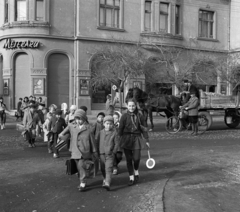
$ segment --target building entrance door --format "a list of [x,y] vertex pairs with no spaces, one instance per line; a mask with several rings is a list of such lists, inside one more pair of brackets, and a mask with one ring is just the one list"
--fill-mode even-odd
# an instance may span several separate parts
[[27,96],[29,97],[31,94],[31,79],[29,63],[29,59],[27,54],[25,53],[20,53],[16,55],[14,62],[14,104],[13,104],[15,109],[17,107],[18,99]]
[[47,90],[48,106],[52,104],[58,105],[58,109],[62,103],[66,103],[69,105],[69,76],[69,60],[67,56],[63,54],[57,53],[50,55],[48,60],[47,85]]

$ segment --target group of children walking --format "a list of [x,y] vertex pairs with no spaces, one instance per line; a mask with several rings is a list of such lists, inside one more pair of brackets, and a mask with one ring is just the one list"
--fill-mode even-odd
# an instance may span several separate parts
[[[81,191],[85,191],[87,186],[88,171],[86,167],[89,161],[94,161],[95,167],[100,163],[100,167],[103,178],[103,182],[102,186],[107,190],[110,190],[112,178],[112,174],[118,174],[118,165],[122,159],[123,152],[125,153],[129,175],[129,181],[128,185],[130,186],[139,181],[139,167],[141,155],[141,150],[145,147],[144,140],[149,148],[148,133],[142,130],[141,126],[147,126],[141,114],[137,111],[136,102],[133,100],[128,100],[128,111],[121,116],[121,113],[115,112],[111,115],[106,115],[102,112],[98,114],[96,123],[92,126],[89,125],[86,113],[83,109],[78,109],[73,113],[74,120],[58,135],[62,139],[66,134],[70,134],[71,138],[70,144],[71,158],[74,159],[78,169],[80,184],[77,188]],[[144,141],[142,138],[143,135]]]
[[142,130],[142,127],[146,125],[144,118],[138,111],[136,101],[129,99],[127,105],[128,111],[122,115],[121,113],[117,111],[110,115],[106,115],[102,112],[98,114],[96,123],[92,126],[90,125],[86,114],[87,109],[84,105],[79,109],[74,105],[70,106],[70,110],[67,114],[63,114],[62,110],[58,109],[56,105],[50,105],[49,112],[44,111],[43,109],[44,121],[41,120],[38,111],[38,104],[33,101],[29,102],[28,107],[24,112],[23,124],[26,129],[26,137],[29,142],[29,147],[35,147],[35,140],[38,130],[42,129],[44,133],[44,139],[48,144],[48,152],[53,154],[53,158],[59,158],[59,153],[57,148],[56,148],[58,140],[68,140],[68,148],[71,153],[71,157],[75,162],[78,169],[80,184],[78,187],[80,191],[86,191],[87,183],[89,164],[94,163],[95,167],[95,171],[100,166],[103,178],[103,186],[106,190],[110,190],[112,178],[112,174],[118,174],[119,170],[117,165],[121,162],[124,151],[126,159],[129,176],[129,181],[128,185],[130,186],[139,181],[139,167],[141,155],[141,151],[145,146],[145,142],[148,147],[149,145],[148,136],[147,132]]

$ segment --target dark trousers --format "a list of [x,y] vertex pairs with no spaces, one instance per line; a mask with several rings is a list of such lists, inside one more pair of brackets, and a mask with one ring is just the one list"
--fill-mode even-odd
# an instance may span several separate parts
[[138,170],[139,168],[140,161],[141,155],[141,150],[139,149],[134,150],[124,149],[125,156],[126,158],[127,168],[130,176],[133,175],[134,175],[134,170]]
[[6,115],[5,111],[0,111],[0,114],[1,124],[5,124],[6,122]]
[[26,139],[29,143],[30,144],[34,144],[35,142],[36,134],[36,130],[34,129],[29,129],[28,131],[27,129],[26,135],[25,133]]
[[120,163],[122,159],[122,155],[123,153],[119,151],[115,154],[113,165],[114,168],[117,168],[119,163]]
[[59,134],[57,133],[53,133],[53,142],[52,149],[53,147],[53,152],[57,154],[58,152],[56,148],[57,143]]

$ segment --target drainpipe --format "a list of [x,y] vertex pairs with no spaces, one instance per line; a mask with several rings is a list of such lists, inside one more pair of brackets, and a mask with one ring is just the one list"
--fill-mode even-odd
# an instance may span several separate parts
[[76,3],[77,0],[74,0],[74,71],[73,82],[74,80],[73,85],[74,89],[73,90],[74,99],[73,100],[73,104],[77,105],[76,89],[76,79],[77,77],[76,78],[77,71],[76,73],[77,69],[77,49],[76,30],[77,32],[76,27],[77,22],[76,18],[77,1]]
[[[228,29],[228,55],[229,55],[231,47],[231,36],[230,38],[231,34],[231,0],[229,0],[229,14]],[[231,87],[231,83],[227,82],[227,95],[231,95],[232,94]],[[227,68],[227,75],[228,73],[229,69],[228,71],[228,65]],[[228,56],[227,59],[228,60]],[[226,62],[228,63],[228,61]]]

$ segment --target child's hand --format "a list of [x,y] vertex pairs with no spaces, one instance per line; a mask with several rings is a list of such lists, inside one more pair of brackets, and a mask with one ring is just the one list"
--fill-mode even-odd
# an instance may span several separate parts
[[146,146],[147,146],[149,150],[150,148],[150,143],[148,142],[146,142]]

